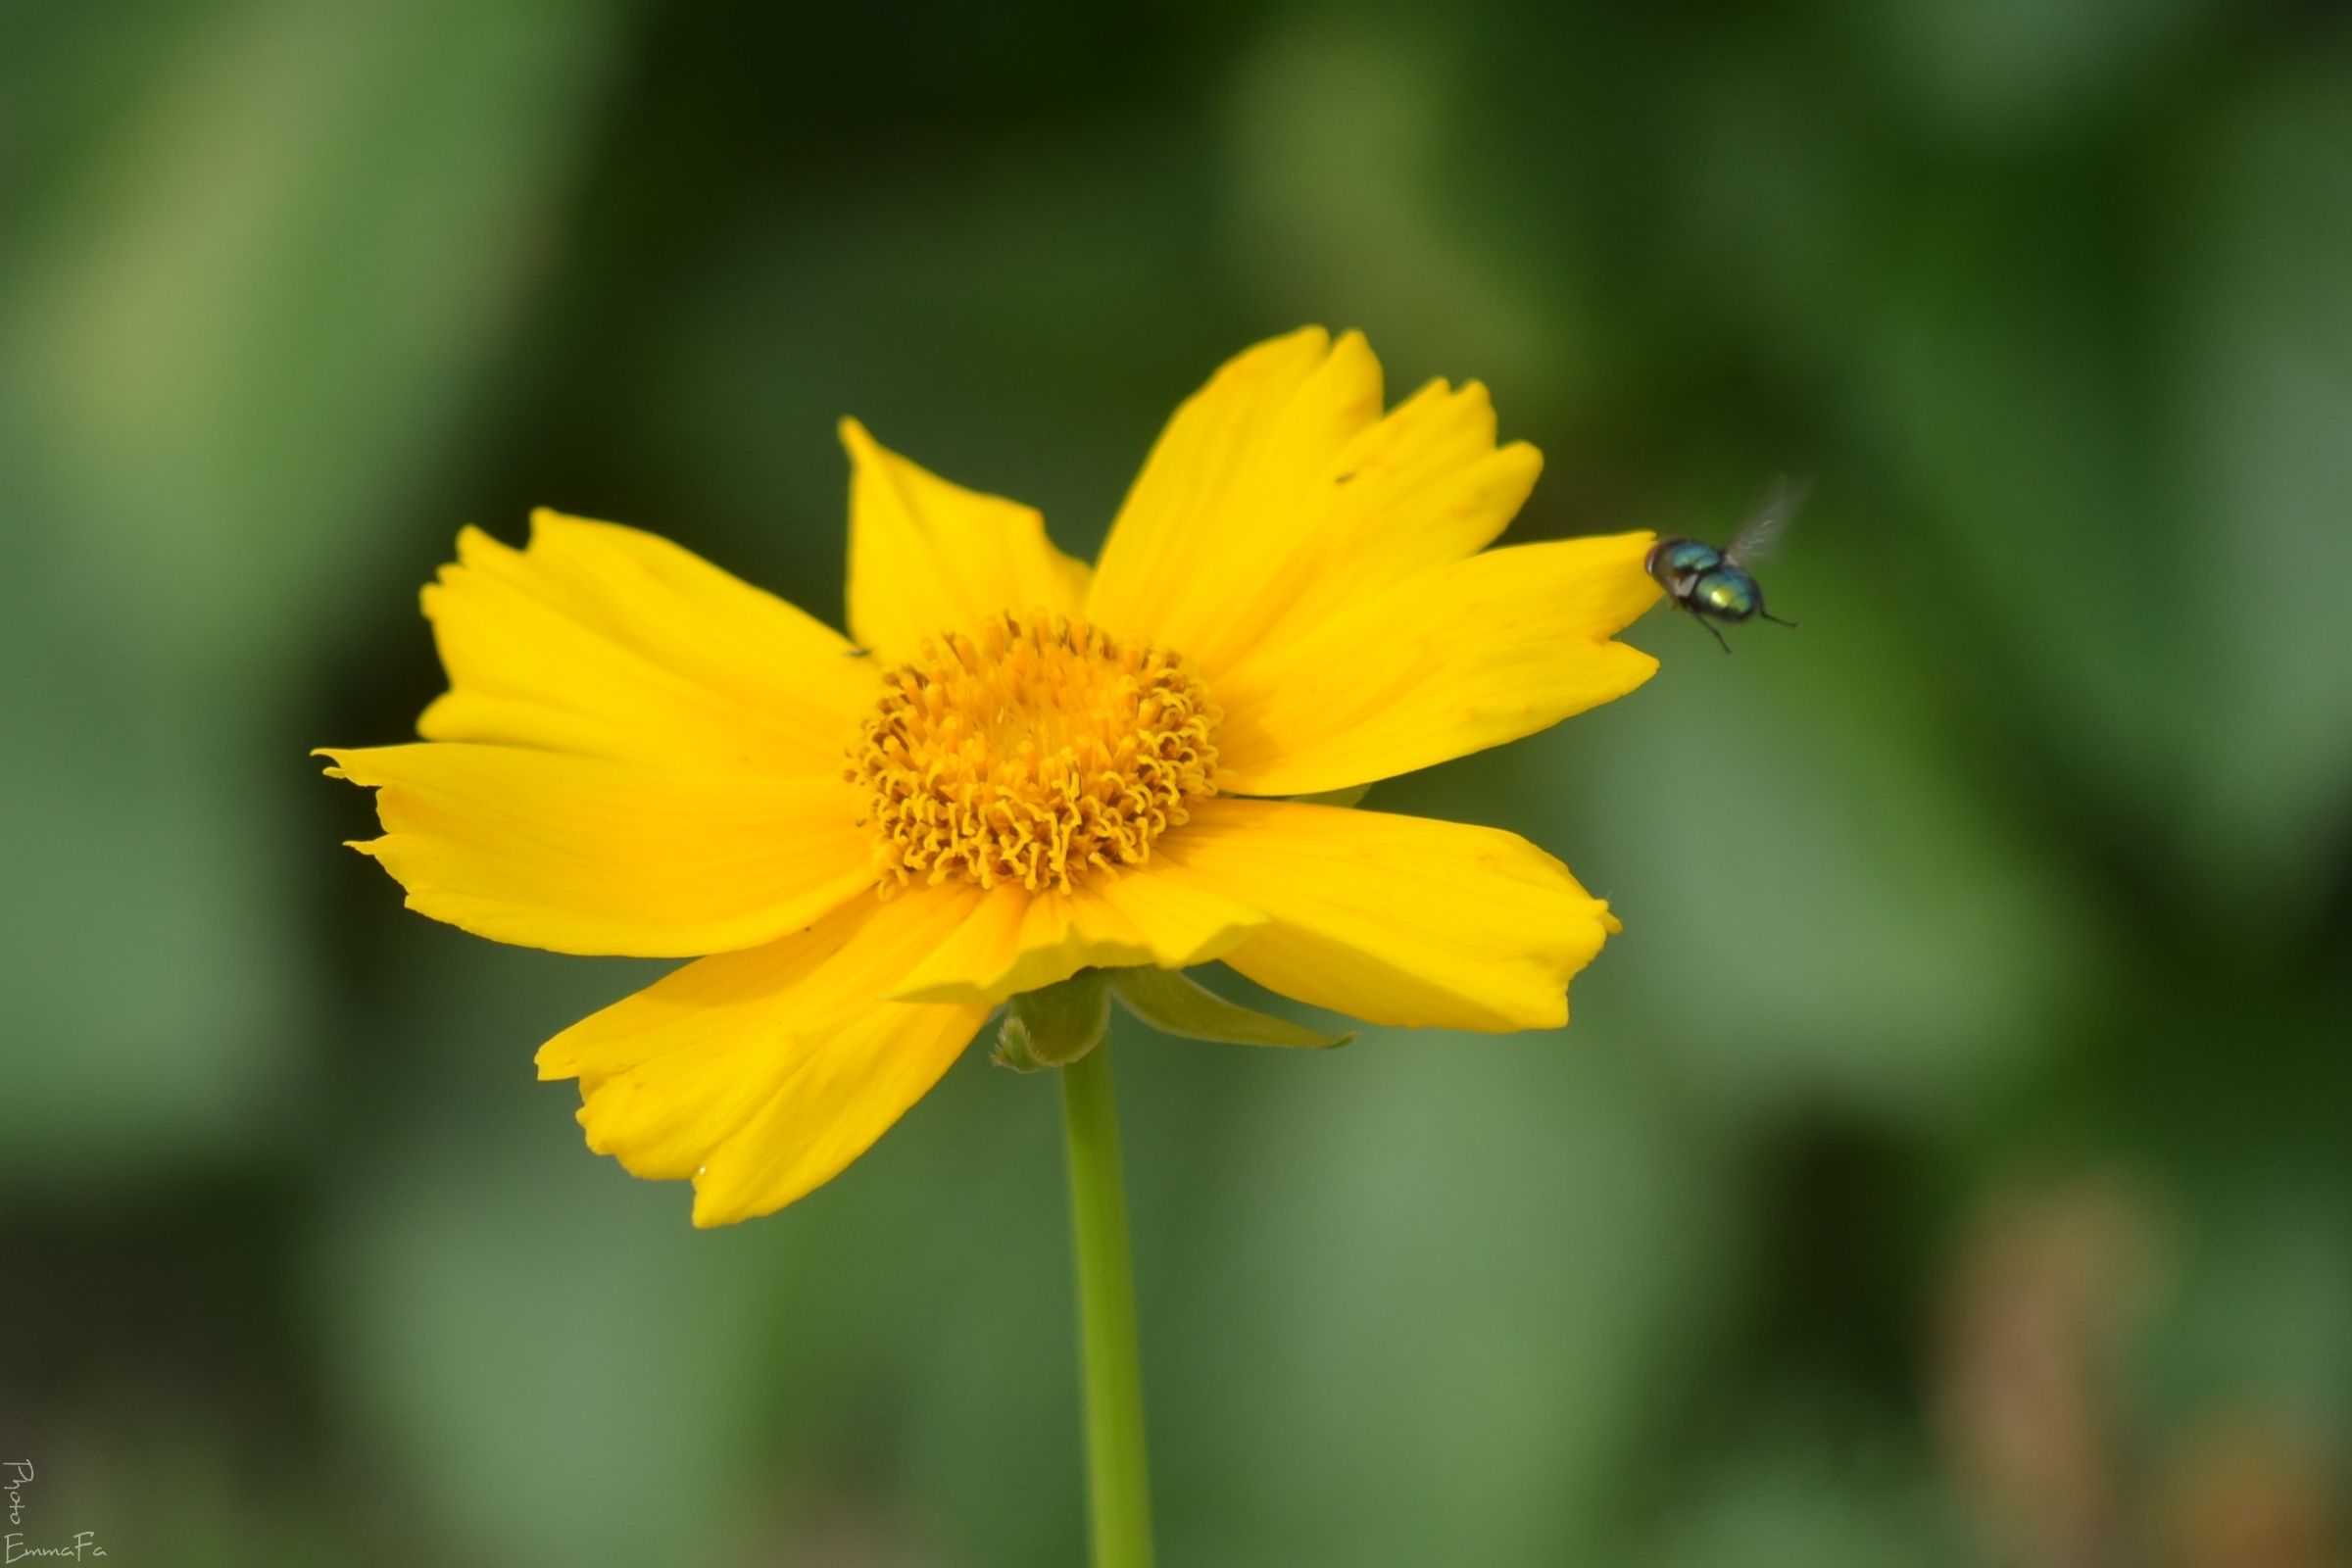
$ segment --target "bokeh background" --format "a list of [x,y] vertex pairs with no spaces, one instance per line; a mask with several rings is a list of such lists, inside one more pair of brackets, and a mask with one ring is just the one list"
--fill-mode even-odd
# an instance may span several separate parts
[[1399,396],[1430,375],[1479,376],[1550,466],[1514,538],[1646,526],[1721,536],[1775,472],[1817,481],[1766,585],[1802,630],[1751,626],[1727,661],[1700,628],[1656,613],[1631,635],[1665,661],[1648,688],[1537,740],[1382,786],[1368,804],[1512,826],[1562,854],[1626,918],[1562,1034],[1494,1039],[1377,1031],[1333,1056],[1120,1038],[1163,1550],[1169,1564],[2098,1565],[2320,1568],[2352,1559],[2352,48],[2343,8],[2289,0],[1805,0],[1786,5],[768,6],[458,0],[7,0],[0,45],[0,1458],[31,1458],[27,1540],[91,1531],[122,1563],[1037,1565],[1079,1560],[1082,1503],[1056,1096],[973,1054],[865,1160],[783,1217],[698,1235],[682,1188],[635,1183],[580,1147],[569,1089],[533,1083],[536,1044],[659,969],[496,949],[402,912],[396,887],[337,842],[370,830],[366,796],[319,778],[307,747],[400,740],[439,680],[416,596],[466,519],[516,540],[535,503],[650,525],[831,617],[843,578],[843,412],[953,478],[1041,504],[1063,546],[1090,553],[1161,418],[1225,355],[1304,320],[1366,328]]

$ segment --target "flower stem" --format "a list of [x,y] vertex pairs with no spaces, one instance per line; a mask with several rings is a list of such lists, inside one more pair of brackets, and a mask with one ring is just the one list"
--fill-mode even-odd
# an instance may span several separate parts
[[1152,1561],[1148,1476],[1135,1301],[1118,1130],[1107,1041],[1061,1068],[1077,1276],[1094,1568],[1149,1568]]

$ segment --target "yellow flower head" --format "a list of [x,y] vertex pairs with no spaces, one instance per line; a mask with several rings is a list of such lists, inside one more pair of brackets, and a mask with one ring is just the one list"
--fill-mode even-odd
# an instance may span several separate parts
[[522,551],[469,528],[424,603],[452,685],[420,717],[421,744],[328,752],[332,774],[374,788],[384,835],[361,846],[406,887],[409,906],[485,937],[553,951],[697,959],[555,1037],[537,1054],[541,1077],[578,1079],[588,1143],[639,1176],[694,1180],[696,1224],[716,1225],[778,1209],[839,1172],[939,1079],[999,1003],[1095,966],[1228,964],[1273,990],[1373,1022],[1499,1031],[1561,1025],[1568,982],[1617,925],[1557,860],[1509,832],[1282,799],[1361,785],[1521,737],[1639,686],[1656,662],[1611,638],[1655,601],[1646,532],[1489,550],[1533,486],[1541,459],[1523,442],[1498,447],[1485,389],[1433,383],[1385,414],[1379,366],[1361,337],[1305,329],[1243,353],[1178,411],[1132,488],[1095,569],[1055,551],[1036,511],[947,483],[843,424],[853,467],[849,619],[856,643],[658,536],[540,511]]

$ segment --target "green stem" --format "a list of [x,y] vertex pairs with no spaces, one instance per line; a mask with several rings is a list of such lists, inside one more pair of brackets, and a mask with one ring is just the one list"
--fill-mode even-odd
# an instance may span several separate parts
[[1135,1301],[1117,1119],[1106,1041],[1060,1069],[1070,1174],[1087,1439],[1094,1568],[1149,1568],[1152,1561],[1149,1491]]

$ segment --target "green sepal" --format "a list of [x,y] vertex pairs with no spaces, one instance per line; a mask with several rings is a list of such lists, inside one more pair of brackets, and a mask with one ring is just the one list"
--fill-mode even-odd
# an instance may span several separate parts
[[1064,1065],[1085,1055],[1101,1042],[1108,1027],[1109,1006],[1104,970],[1087,968],[1056,984],[1014,997],[1000,1027],[994,1058],[998,1064],[1023,1072]]
[[1294,803],[1348,808],[1355,807],[1365,798],[1373,785],[1368,783],[1328,791],[1289,797]]
[[1028,1073],[1044,1070],[1046,1064],[1036,1058],[1027,1027],[1016,1012],[1008,1007],[1000,1018],[997,1040],[991,1058],[994,1064],[1017,1072]]
[[1356,1037],[1353,1031],[1337,1034],[1318,1031],[1293,1021],[1250,1009],[1212,994],[1181,972],[1146,966],[1120,968],[1108,972],[1109,991],[1138,1019],[1160,1032],[1187,1038],[1243,1045],[1301,1049],[1328,1049],[1346,1045]]

